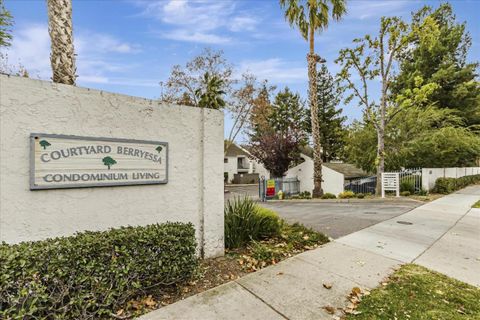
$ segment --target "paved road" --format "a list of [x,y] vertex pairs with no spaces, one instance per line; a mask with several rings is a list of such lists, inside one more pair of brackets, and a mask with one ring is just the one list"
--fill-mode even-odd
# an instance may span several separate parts
[[389,200],[384,201],[378,200],[362,200],[358,202],[318,202],[312,201],[298,202],[290,201],[261,203],[262,206],[275,210],[283,218],[289,223],[299,222],[325,234],[335,239],[378,223],[400,215],[413,209],[422,204],[419,202],[407,199],[403,200]]
[[225,201],[226,201],[235,197],[242,197],[246,196],[250,197],[255,200],[258,200],[258,185],[254,184],[256,185],[229,185],[225,186],[225,190],[229,192],[225,192]]

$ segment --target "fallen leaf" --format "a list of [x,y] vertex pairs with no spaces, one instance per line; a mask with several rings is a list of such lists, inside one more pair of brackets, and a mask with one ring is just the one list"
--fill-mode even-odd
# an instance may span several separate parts
[[283,275],[285,273],[281,272],[278,272],[277,275]]
[[[153,307],[157,305],[157,303],[152,297],[152,295],[149,295],[148,297],[144,299],[143,303],[149,307]],[[186,289],[188,289],[187,287]]]
[[335,312],[335,308],[331,306],[324,306],[323,309],[325,310],[330,314],[334,314]]
[[357,296],[361,294],[362,292],[362,291],[359,287],[355,287],[353,288],[352,289],[352,294],[357,295]]
[[330,283],[323,283],[323,287],[327,289],[331,289],[332,288],[332,284]]
[[124,312],[124,309],[121,309],[117,311],[116,314],[117,316],[121,316]]

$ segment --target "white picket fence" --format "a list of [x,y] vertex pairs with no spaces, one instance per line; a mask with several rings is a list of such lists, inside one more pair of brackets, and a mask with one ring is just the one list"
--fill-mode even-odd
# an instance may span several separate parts
[[422,168],[422,188],[425,190],[429,190],[433,189],[436,180],[441,177],[452,178],[457,178],[465,176],[477,175],[480,174],[480,167],[453,167],[449,168]]

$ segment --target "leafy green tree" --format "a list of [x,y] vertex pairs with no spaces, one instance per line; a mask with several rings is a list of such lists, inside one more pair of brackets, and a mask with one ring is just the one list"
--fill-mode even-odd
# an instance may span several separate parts
[[163,150],[162,146],[157,146],[155,150],[159,153]]
[[[346,134],[343,123],[347,118],[341,115],[343,110],[337,106],[341,103],[341,89],[328,70],[326,65],[322,64],[317,77],[317,97],[320,138],[322,142],[322,161],[325,162],[340,158],[342,152],[344,147],[345,134]],[[307,131],[311,134],[311,112],[307,112]]]
[[394,94],[401,94],[416,87],[416,82],[420,79],[425,83],[435,83],[438,87],[429,98],[430,103],[440,108],[446,108],[454,110],[463,119],[466,126],[480,125],[480,85],[477,72],[478,62],[467,63],[467,55],[472,43],[471,35],[466,31],[466,23],[457,23],[452,7],[449,3],[444,3],[434,10],[427,5],[412,16],[412,29],[416,32],[412,32],[411,50],[406,51],[400,68],[400,72],[394,83],[392,90]]
[[46,140],[42,140],[40,141],[39,142],[40,146],[44,148],[42,149],[46,149],[48,146],[52,145]]
[[116,164],[117,163],[114,159],[109,156],[102,158],[102,160],[104,165],[108,167],[108,170],[110,170],[111,166]]
[[270,127],[274,130],[282,133],[292,129],[295,129],[305,137],[306,122],[307,110],[305,109],[298,93],[293,93],[287,86],[285,89],[277,93],[273,102],[270,114],[267,121]]
[[298,28],[303,38],[309,41],[309,52],[307,56],[309,84],[309,102],[311,113],[311,124],[313,136],[314,154],[314,189],[312,193],[313,197],[320,197],[324,194],[321,186],[322,180],[322,175],[321,140],[318,120],[317,104],[316,100],[317,96],[317,77],[316,64],[321,61],[320,57],[315,53],[315,33],[325,30],[329,24],[330,17],[334,20],[339,20],[346,12],[346,0],[280,0],[280,5],[285,11],[285,17],[290,25]]
[[198,98],[198,106],[202,108],[221,109],[226,105],[225,101],[223,97],[226,92],[221,88],[225,85],[222,79],[215,75],[210,75],[208,72],[204,74],[204,78],[203,80],[205,85],[203,89],[199,88],[194,92]]
[[[377,155],[376,159],[377,187],[377,192],[381,191],[380,185],[381,181],[380,176],[385,170],[385,135],[387,126],[402,109],[399,103],[391,99],[391,88],[394,77],[394,70],[402,60],[404,51],[408,48],[410,36],[409,26],[398,17],[382,17],[378,35],[374,37],[370,35],[354,40],[356,47],[342,49],[336,62],[342,66],[339,76],[345,84],[349,94],[346,100],[347,103],[354,99],[358,100],[359,105],[363,107],[366,120],[373,125],[377,133]],[[372,97],[371,86],[379,83],[380,101],[376,102]],[[355,72],[360,79],[359,83],[354,82],[351,71]],[[379,78],[381,82],[372,81]]]
[[252,113],[252,119],[259,122],[251,124],[252,131],[249,135],[250,141],[248,149],[251,153],[264,164],[265,168],[271,172],[274,177],[282,177],[288,169],[292,163],[298,160],[301,147],[305,145],[307,140],[305,126],[306,111],[301,102],[299,95],[293,93],[287,88],[277,94],[272,104],[264,104],[270,101],[268,97],[268,89],[264,88],[260,95],[262,102],[261,108],[256,108]]
[[[387,170],[395,170],[404,167],[450,167],[473,166],[480,155],[480,137],[462,126],[462,120],[453,110],[438,108],[434,106],[408,106],[402,112],[402,116],[393,119],[386,128],[386,146],[385,153]],[[345,150],[348,160],[367,171],[371,172],[375,171],[375,151],[376,135],[375,128],[367,122],[356,122],[350,127]]]
[[3,0],[0,0],[0,48],[3,47],[7,47],[11,45],[12,36],[10,28],[13,24],[13,18],[10,12],[5,8]]

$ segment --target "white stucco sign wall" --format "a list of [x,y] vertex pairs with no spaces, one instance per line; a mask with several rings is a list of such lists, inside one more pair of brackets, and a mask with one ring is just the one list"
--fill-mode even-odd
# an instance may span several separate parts
[[[129,225],[144,225],[169,221],[190,222],[194,224],[199,248],[208,257],[222,255],[224,247],[223,224],[223,113],[215,110],[161,104],[156,101],[36,80],[0,75],[0,241],[11,243],[68,235],[85,230],[100,230]],[[36,137],[47,142],[34,144],[32,152],[31,141]],[[31,190],[32,174],[34,178],[32,189],[53,186],[44,190]],[[103,187],[84,186],[93,182]],[[59,184],[68,184],[70,188],[60,188]]]

